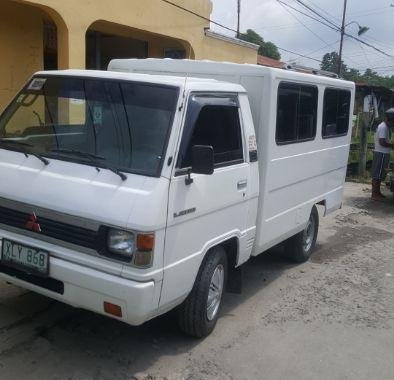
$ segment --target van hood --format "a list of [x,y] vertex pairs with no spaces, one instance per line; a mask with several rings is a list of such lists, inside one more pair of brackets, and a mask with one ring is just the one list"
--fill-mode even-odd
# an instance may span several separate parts
[[27,157],[22,153],[0,149],[0,200],[15,201],[30,206],[33,212],[35,207],[83,218],[111,226],[142,231],[155,231],[165,227],[169,180],[165,178],[156,178],[126,173],[128,178],[124,181],[118,176],[105,168],[97,171],[95,167],[53,159],[49,159],[50,164],[46,166],[34,156]]

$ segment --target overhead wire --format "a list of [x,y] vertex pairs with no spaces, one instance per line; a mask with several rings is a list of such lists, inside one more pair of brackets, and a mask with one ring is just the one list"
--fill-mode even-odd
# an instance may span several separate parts
[[331,25],[326,23],[319,19],[311,15],[306,13],[295,7],[281,0],[276,0],[277,2],[282,4],[289,8],[294,10],[303,15],[324,25],[331,29],[336,31],[337,32],[341,31],[339,26],[335,26],[335,27]]
[[328,48],[326,47],[330,47],[336,45],[340,42],[340,40],[336,40],[338,41],[335,41],[331,43],[325,45],[313,51],[308,53],[309,57],[310,56],[322,50]]
[[[308,9],[312,9],[314,14],[319,15],[325,20],[329,21],[331,25],[328,25],[327,23],[317,19],[314,17],[305,13],[294,7],[286,3],[281,0],[276,0],[276,1],[281,3],[286,6],[308,17],[318,21],[322,24],[334,30],[339,31],[342,29],[337,25],[333,23],[323,16],[319,14],[320,13],[316,11],[308,5],[306,4],[301,0],[293,0],[299,2],[297,3],[302,4]],[[365,41],[361,40],[361,39],[350,34],[345,32],[344,35],[357,41],[375,50],[384,55],[390,57],[394,57],[373,45]]]
[[[340,27],[316,11],[311,7],[300,0],[294,0],[298,3],[302,5],[313,13],[317,16],[323,18],[326,22],[302,11],[280,0],[277,1],[294,10],[322,24],[331,29],[336,31],[340,31]],[[173,2],[169,0],[160,0],[167,4],[175,7],[181,10],[191,14],[226,30],[236,33],[238,31],[211,19],[200,14],[194,11]],[[314,58],[304,54],[301,54],[279,46],[276,47],[280,50],[307,59],[321,63],[320,60]],[[364,44],[376,50],[389,57],[391,57],[390,55],[385,53],[379,49],[370,44],[363,41],[349,34],[345,33],[345,35],[349,37],[359,41]]]
[[386,7],[372,8],[374,9],[365,10],[361,10],[354,12],[350,12],[349,15],[353,16],[370,12],[381,11],[381,10],[385,10],[387,11],[390,7],[388,6],[384,6]]
[[167,0],[161,0],[161,1],[177,8],[193,15],[211,23],[224,29],[237,33],[238,32],[234,29],[226,26],[209,18],[202,15],[196,12],[182,6],[171,1]]
[[316,37],[324,43],[328,45],[329,43],[322,38],[310,28],[306,25],[295,15],[288,9],[285,6],[285,5],[280,2],[279,3],[286,12],[287,12],[293,17],[306,29],[310,32]]
[[[237,30],[234,29],[217,22],[212,20],[211,19],[199,14],[196,12],[179,5],[172,2],[173,1],[165,0],[160,0],[163,2],[189,13],[195,15],[195,16],[210,22],[215,25],[225,29],[232,32],[237,33]],[[309,57],[303,54],[297,53],[293,51],[280,47],[276,45],[278,49],[286,52],[292,54],[308,59],[315,61],[320,63],[320,60],[314,59],[316,58]],[[244,35],[244,32],[240,34]]]
[[341,29],[340,28],[340,27],[327,18],[317,11],[312,7],[307,4],[305,4],[305,2],[301,0],[293,0],[295,1],[311,12],[317,16],[321,18],[333,26],[333,27]]
[[320,10],[336,22],[340,22],[340,21],[339,17],[335,16],[328,12],[323,8],[318,5],[310,0],[307,0],[308,2]]

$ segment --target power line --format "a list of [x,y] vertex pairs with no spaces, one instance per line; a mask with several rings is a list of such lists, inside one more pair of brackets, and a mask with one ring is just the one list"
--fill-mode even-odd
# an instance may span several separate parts
[[278,49],[286,52],[289,53],[296,55],[300,57],[315,61],[319,63],[321,63],[321,60],[316,59],[305,55],[294,52],[290,50],[285,49],[280,47],[278,47]]
[[[366,62],[367,62],[369,66],[371,66],[371,62],[368,57],[365,50],[364,46],[360,43],[355,41],[351,41],[355,44],[360,48],[364,57]],[[353,57],[354,59],[354,56]]]
[[285,5],[280,2],[279,3],[283,8],[286,12],[287,12],[293,17],[303,26],[310,32],[320,40],[324,43],[328,45],[329,43],[323,39],[316,33],[306,25],[295,15],[288,9],[285,6]]
[[[161,0],[161,1],[193,15],[199,18],[209,22],[224,29],[232,32],[237,33],[237,30],[234,29],[215,21],[196,12],[167,0]],[[318,12],[315,11],[313,12],[329,22],[331,25],[327,24],[324,22],[316,18],[301,11],[300,10],[285,3],[280,0],[276,0],[304,15],[332,29],[336,31],[340,30],[338,26],[333,23],[320,15]],[[294,55],[320,63],[321,61],[312,57],[302,54],[277,46],[278,49]],[[360,40],[353,36],[346,33],[345,34],[349,37],[353,38],[360,41],[368,46],[373,48],[379,51],[387,56],[392,57],[369,44],[365,43],[364,41]],[[296,0],[297,2],[302,3],[302,0]],[[306,7],[310,8],[309,6],[305,5]],[[242,32],[241,35],[245,35]]]
[[[299,28],[303,26],[299,24],[295,24],[291,23],[293,24],[287,24],[268,26],[254,28],[254,30],[275,30],[273,31],[288,29]],[[305,22],[306,25],[315,25],[315,22],[311,21],[312,22]]]
[[309,56],[329,47],[336,45],[340,42],[339,41],[338,39],[337,41],[327,44],[307,54],[309,55]]
[[334,27],[324,22],[320,19],[317,19],[317,18],[298,9],[289,4],[284,2],[281,0],[276,0],[277,2],[282,4],[289,8],[290,8],[305,16],[322,24],[329,28],[338,32],[340,29],[338,26]]
[[385,66],[371,67],[371,69],[390,69],[388,68],[394,69],[394,65],[388,65],[390,66]]
[[320,10],[336,22],[340,22],[339,18],[338,18],[330,13],[310,0],[308,0],[308,2]]
[[388,54],[382,50],[369,43],[362,40],[356,37],[345,32],[344,34],[348,37],[349,37],[375,50],[388,57],[393,57],[392,55]]
[[[331,25],[328,24],[310,15],[305,13],[294,7],[280,0],[277,0],[277,2],[281,3],[294,10],[310,18],[315,20],[328,27],[336,31],[340,31],[342,29],[335,24],[328,20],[329,21]],[[388,57],[393,57],[392,55],[388,54],[382,50],[373,45],[345,32],[344,35],[357,41],[371,48]],[[320,13],[314,10],[312,12],[325,20],[327,20],[324,16],[320,15]],[[300,0],[294,0],[296,1],[301,4],[301,3],[305,5],[308,9],[314,9],[309,6],[305,4]]]
[[165,0],[160,0],[165,3],[166,3],[193,15],[220,27],[229,31],[237,33],[237,31],[236,30],[226,26],[222,24],[212,20],[196,12],[179,5],[172,2],[173,1]]
[[366,40],[371,42],[372,43],[378,44],[378,47],[380,44],[380,47],[384,49],[392,50],[394,49],[394,45],[388,44],[390,43],[380,41],[370,36],[366,37],[367,36],[362,37]]
[[[181,6],[172,2],[168,0],[160,0],[166,3],[184,11],[191,14],[195,15],[195,16],[210,22],[213,24],[232,32],[237,33],[237,31],[236,30],[219,23],[211,20],[211,19],[199,14],[198,13]],[[301,54],[292,51],[278,46],[276,45],[278,49],[294,55],[315,61],[320,63],[320,60]],[[242,36],[245,33],[241,33]]]
[[349,13],[349,15],[353,16],[362,14],[370,12],[372,13],[377,11],[381,11],[383,10],[387,11],[390,7],[386,6],[386,7],[375,8],[367,10],[363,10]]
[[334,27],[339,29],[339,27],[338,25],[334,23],[330,20],[317,11],[312,7],[306,4],[301,0],[294,0],[308,10],[324,20],[330,24]]

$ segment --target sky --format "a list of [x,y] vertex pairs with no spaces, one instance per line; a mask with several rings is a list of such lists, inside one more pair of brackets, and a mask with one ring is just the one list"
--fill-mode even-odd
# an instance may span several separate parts
[[[320,60],[325,53],[339,50],[340,33],[330,29],[324,25],[280,4],[277,0],[241,0],[241,32],[252,29],[259,33],[266,41],[272,41],[279,47]],[[346,36],[344,43],[344,61],[350,67],[356,68],[363,72],[368,68],[372,68],[382,75],[394,75],[394,5],[394,0],[348,0],[346,19],[347,23],[354,21],[363,26],[369,27],[369,31],[358,38],[384,51],[393,57],[388,57]],[[213,0],[213,11],[211,19],[236,30],[237,18],[237,0]],[[343,12],[344,0],[304,0],[305,4],[312,6],[333,23],[340,26]],[[311,67],[320,67],[318,62],[281,51],[282,61],[293,62]],[[357,36],[358,26],[354,22],[345,29],[347,33]],[[280,0],[307,13],[308,11],[294,0]],[[212,28],[216,31],[227,35],[232,33],[212,24]]]

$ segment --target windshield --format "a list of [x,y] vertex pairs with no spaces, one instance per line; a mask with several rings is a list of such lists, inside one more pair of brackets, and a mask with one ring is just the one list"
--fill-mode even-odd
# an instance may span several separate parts
[[[123,81],[54,76],[52,77],[37,77],[32,80],[0,117],[0,142],[11,150],[15,145],[24,146],[26,150],[42,156],[100,166],[114,168],[127,172],[159,177],[178,96],[177,87]],[[95,162],[94,157],[100,158]]]

